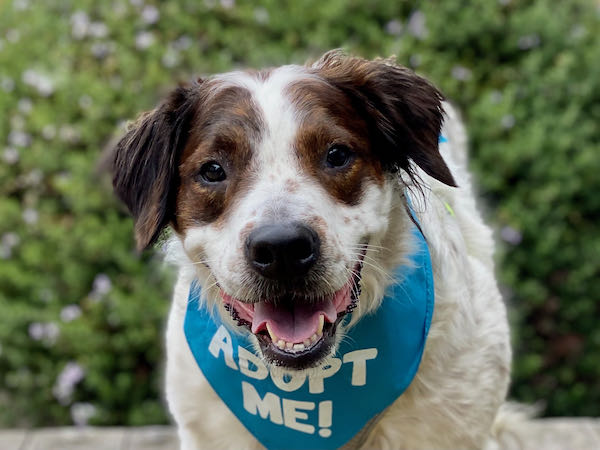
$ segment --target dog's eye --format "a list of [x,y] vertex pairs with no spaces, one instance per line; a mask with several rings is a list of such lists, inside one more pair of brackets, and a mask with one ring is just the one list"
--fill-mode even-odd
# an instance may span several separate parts
[[327,165],[331,168],[342,168],[347,166],[351,161],[353,157],[354,153],[347,147],[342,145],[334,144],[328,150],[326,159]]
[[216,162],[212,161],[202,165],[198,174],[198,178],[206,182],[211,183],[215,183],[223,181],[226,179],[226,174],[224,170],[221,165]]

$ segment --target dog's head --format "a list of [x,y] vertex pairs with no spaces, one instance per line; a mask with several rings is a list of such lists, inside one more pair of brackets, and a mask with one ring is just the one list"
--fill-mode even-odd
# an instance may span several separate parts
[[[340,319],[358,304],[362,273],[389,270],[376,255],[387,233],[389,241],[390,215],[404,200],[400,198],[398,170],[413,174],[411,161],[429,175],[451,186],[455,183],[437,148],[442,119],[441,94],[430,84],[410,71],[385,60],[367,61],[333,51],[311,66],[287,66],[260,72],[236,72],[215,76],[175,90],[160,106],[140,118],[117,145],[114,162],[114,188],[134,216],[136,238],[140,250],[152,244],[166,225],[171,225],[191,262],[195,265],[207,299],[249,333],[255,334],[267,362],[296,370],[318,365],[335,347]],[[368,311],[379,299],[369,298],[370,305],[361,305],[360,313]]]

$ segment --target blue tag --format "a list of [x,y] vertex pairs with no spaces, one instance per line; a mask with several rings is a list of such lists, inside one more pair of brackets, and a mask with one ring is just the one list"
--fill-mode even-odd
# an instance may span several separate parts
[[390,286],[381,306],[373,315],[365,316],[351,329],[341,343],[335,358],[330,366],[324,367],[309,379],[304,373],[271,374],[256,353],[245,332],[241,334],[227,328],[221,321],[217,313],[211,314],[200,301],[200,287],[194,282],[190,290],[184,330],[189,346],[200,369],[214,390],[254,437],[268,449],[336,449],[347,443],[373,418],[396,400],[411,383],[420,363],[433,312],[434,302],[434,289],[429,251],[424,238],[415,226],[414,234],[418,248],[411,257],[412,267],[400,266],[395,275],[400,282]]

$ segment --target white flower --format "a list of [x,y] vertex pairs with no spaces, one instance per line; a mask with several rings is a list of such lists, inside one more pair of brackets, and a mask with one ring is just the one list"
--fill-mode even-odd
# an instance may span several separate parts
[[68,404],[71,400],[75,385],[79,383],[85,377],[85,371],[77,362],[69,361],[58,376],[52,391],[56,399],[63,405]]
[[15,233],[11,232],[6,232],[8,233],[3,234],[0,243],[0,258],[7,259],[11,257],[12,253],[12,249],[19,244],[20,240],[19,236]]
[[28,331],[29,335],[32,339],[37,341],[42,339],[45,335],[45,325],[42,323],[36,322],[29,324]]
[[142,8],[141,15],[142,21],[148,24],[152,24],[157,23],[160,17],[160,13],[158,9],[154,6],[150,5],[147,5]]
[[220,4],[222,8],[227,9],[232,9],[235,5],[235,0],[220,0]]
[[80,426],[84,426],[88,424],[89,420],[94,416],[96,412],[96,408],[93,404],[87,403],[78,403],[73,404],[70,409],[71,417],[75,425]]
[[501,102],[503,98],[503,95],[501,91],[497,90],[493,90],[490,94],[490,102],[493,104],[497,104]]
[[42,170],[38,169],[33,169],[24,176],[23,179],[26,185],[32,186],[36,186],[40,184],[42,182],[43,178],[44,175]]
[[504,226],[500,232],[501,238],[506,242],[513,245],[518,245],[522,240],[522,234],[520,231],[513,228],[509,226]]
[[29,0],[14,0],[13,5],[14,9],[17,11],[21,11],[25,10],[29,8],[30,4]]
[[44,138],[48,140],[49,140],[53,139],[56,135],[56,127],[52,124],[46,124],[42,129],[41,133]]
[[463,66],[457,65],[452,68],[451,73],[452,77],[460,81],[466,81],[472,78],[472,74],[471,70]]
[[162,59],[162,63],[165,67],[170,68],[174,67],[179,63],[180,59],[179,53],[173,49],[172,48],[168,48],[163,55]]
[[77,141],[79,138],[79,134],[76,129],[72,126],[67,124],[68,125],[62,125],[59,130],[59,138],[63,141],[72,143]]
[[39,214],[37,210],[30,208],[26,208],[22,213],[22,217],[25,223],[29,225],[34,225],[32,224],[38,223],[37,222],[39,218]]
[[37,71],[33,69],[28,69],[22,73],[22,81],[26,84],[36,89],[40,95],[46,97],[52,94],[55,89],[53,80],[48,76]]
[[173,48],[177,50],[185,50],[191,47],[192,43],[192,39],[189,36],[185,35],[180,36],[177,40],[173,42]]
[[107,36],[109,31],[109,30],[106,24],[102,22],[93,22],[89,24],[89,27],[88,34],[93,37],[98,38],[103,38]]
[[501,121],[501,125],[504,129],[508,129],[512,128],[515,124],[515,119],[513,115],[511,114],[507,114],[502,117]]
[[410,16],[408,20],[407,27],[409,33],[418,39],[422,40],[427,37],[428,33],[426,26],[425,16],[423,12],[418,10],[413,12]]
[[411,67],[416,67],[420,66],[422,59],[422,57],[418,54],[414,54],[410,56],[409,61]]
[[8,141],[9,145],[17,147],[28,147],[31,141],[31,137],[29,134],[19,130],[11,130],[8,136]]
[[101,59],[105,57],[112,51],[112,47],[109,43],[103,42],[96,42],[92,44],[91,48],[91,52],[94,57],[98,59]]
[[20,243],[20,239],[18,235],[16,233],[12,232],[7,232],[2,235],[2,244],[10,247],[14,247]]
[[44,323],[38,322],[34,322],[29,325],[28,330],[29,335],[32,339],[37,341],[41,340],[45,340],[50,343],[54,343],[60,333],[58,326],[54,322]]
[[70,20],[71,24],[71,33],[74,38],[79,40],[85,38],[88,33],[90,25],[90,21],[88,16],[86,12],[82,11],[77,11],[73,13]]
[[16,164],[19,161],[20,157],[19,151],[16,148],[12,147],[6,147],[3,153],[2,157],[5,162],[10,165]]
[[398,20],[394,19],[390,21],[385,25],[385,30],[388,34],[392,35],[397,36],[401,35],[403,30],[403,26],[401,22]]
[[259,7],[254,10],[254,18],[257,23],[261,24],[265,24],[269,22],[269,14],[267,10],[265,8]]
[[110,279],[105,273],[101,273],[96,276],[94,280],[92,289],[91,296],[97,299],[107,294],[112,288],[112,284]]
[[155,38],[152,32],[146,31],[142,31],[137,34],[135,40],[135,45],[137,49],[142,50],[146,49],[154,43]]
[[53,322],[48,322],[50,323],[46,323],[45,330],[45,337],[50,343],[54,343],[58,337],[60,333],[60,330],[57,324]]
[[526,35],[519,38],[517,46],[522,50],[528,50],[536,47],[540,45],[541,40],[538,34],[533,33],[533,34]]
[[62,322],[69,322],[74,320],[80,317],[82,313],[81,309],[78,305],[73,304],[65,306],[61,311],[60,315]]

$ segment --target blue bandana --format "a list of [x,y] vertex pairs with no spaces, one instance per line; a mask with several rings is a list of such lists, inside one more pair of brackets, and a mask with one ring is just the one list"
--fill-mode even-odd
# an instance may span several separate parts
[[237,417],[262,445],[269,449],[336,449],[347,443],[372,419],[394,402],[409,386],[419,366],[432,316],[434,303],[434,289],[429,251],[423,236],[415,227],[414,234],[418,248],[411,257],[412,265],[399,267],[395,274],[399,283],[390,286],[380,308],[373,314],[364,317],[348,331],[331,363],[309,378],[302,372],[283,374],[276,370],[272,375],[255,351],[248,338],[230,330],[200,302],[200,288],[194,281],[190,289],[184,330],[189,346],[200,369],[214,390]]

